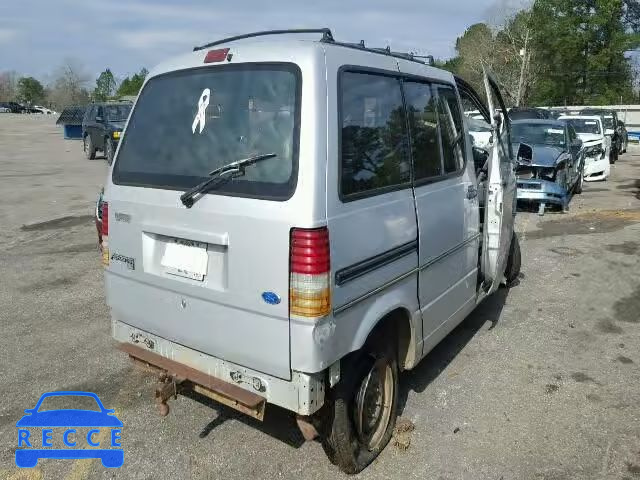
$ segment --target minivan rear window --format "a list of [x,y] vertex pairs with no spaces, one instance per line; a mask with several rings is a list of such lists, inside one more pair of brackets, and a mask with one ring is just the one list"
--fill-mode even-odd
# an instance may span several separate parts
[[143,89],[132,113],[118,153],[113,173],[113,182],[117,184],[177,190],[186,190],[203,181],[212,170],[232,162],[260,154],[275,153],[277,156],[247,167],[244,174],[220,183],[210,193],[282,200],[292,197],[297,182],[301,79],[300,69],[295,64],[281,63],[258,63],[197,68],[169,73],[150,79]]

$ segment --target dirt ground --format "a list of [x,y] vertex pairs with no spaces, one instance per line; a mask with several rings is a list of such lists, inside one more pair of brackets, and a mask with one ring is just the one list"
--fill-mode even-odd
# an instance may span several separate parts
[[[402,375],[402,416],[415,424],[407,450],[390,445],[360,477],[370,479],[412,478],[447,480],[474,479],[509,480],[640,479],[640,148],[620,157],[609,181],[585,184],[584,194],[574,197],[568,214],[519,212],[516,223],[523,254],[523,274],[517,287],[501,291],[483,304],[413,370]],[[343,476],[324,456],[319,443],[304,443],[290,415],[271,406],[262,425],[226,409],[182,397],[171,403],[171,415],[160,419],[152,401],[152,379],[134,369],[111,341],[109,313],[104,303],[102,274],[93,222],[94,201],[108,169],[103,159],[85,160],[78,141],[65,141],[53,118],[4,114],[0,116],[0,394],[0,478],[51,479],[127,478],[332,479]],[[108,471],[96,460],[44,460],[34,469],[18,470],[13,463],[17,441],[16,422],[47,390],[83,390],[95,392],[123,420],[124,467]]]

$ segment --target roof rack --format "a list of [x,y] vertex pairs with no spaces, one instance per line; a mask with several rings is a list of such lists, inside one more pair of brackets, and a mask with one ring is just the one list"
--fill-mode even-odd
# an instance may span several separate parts
[[380,48],[367,47],[363,39],[359,43],[339,42],[335,40],[330,29],[326,28],[272,30],[255,32],[226,38],[200,46],[193,47],[193,51],[197,51],[219,45],[240,40],[262,36],[286,34],[302,34],[315,33],[322,34],[320,41],[324,43],[330,43],[334,45],[366,51],[368,52],[382,54],[423,64],[433,66],[435,63],[433,55],[420,55],[410,52],[400,52],[392,51],[390,47]]
[[230,37],[206,44],[201,46],[197,46],[193,48],[193,51],[197,51],[219,45],[244,39],[262,36],[285,34],[302,34],[317,33],[322,34],[321,41],[333,41],[332,31],[328,28],[319,28],[315,29],[295,29],[275,30],[261,31]]
[[[433,66],[435,62],[433,56],[429,55],[418,55],[412,52],[402,52],[392,51],[389,45],[383,48],[375,47],[367,47],[363,39],[359,43],[341,42],[333,40],[325,40],[321,40],[326,43],[331,43],[338,46],[366,51],[368,52],[382,54],[390,56],[431,66]],[[420,60],[422,59],[426,59],[426,61]]]

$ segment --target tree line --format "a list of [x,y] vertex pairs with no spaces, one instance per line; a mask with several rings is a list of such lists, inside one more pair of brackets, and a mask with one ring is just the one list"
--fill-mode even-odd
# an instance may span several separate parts
[[54,72],[48,82],[43,82],[31,76],[20,76],[15,72],[0,72],[0,101],[15,101],[29,105],[42,105],[59,110],[69,105],[83,105],[93,101],[103,101],[137,95],[148,73],[147,69],[143,68],[138,72],[119,80],[114,75],[112,71],[108,68],[101,72],[95,81],[95,86],[91,86],[91,77],[79,61],[67,59]]
[[530,7],[516,13],[497,25],[479,23],[471,26],[456,41],[456,56],[449,60],[439,62],[441,66],[463,77],[482,92],[482,66],[486,65],[495,72],[507,93],[506,101],[512,105],[598,105],[640,102],[640,72],[630,59],[631,52],[640,48],[640,2],[636,0],[535,0]]

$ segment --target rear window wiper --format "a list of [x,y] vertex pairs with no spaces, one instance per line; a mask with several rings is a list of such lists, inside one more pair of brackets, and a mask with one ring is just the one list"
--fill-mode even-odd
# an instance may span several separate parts
[[196,195],[205,193],[222,175],[229,174],[233,177],[244,175],[246,167],[254,164],[260,161],[276,157],[276,153],[270,153],[266,154],[262,154],[235,161],[215,169],[208,174],[209,178],[195,186],[180,196],[180,200],[186,208],[190,208],[194,203],[194,199]]

